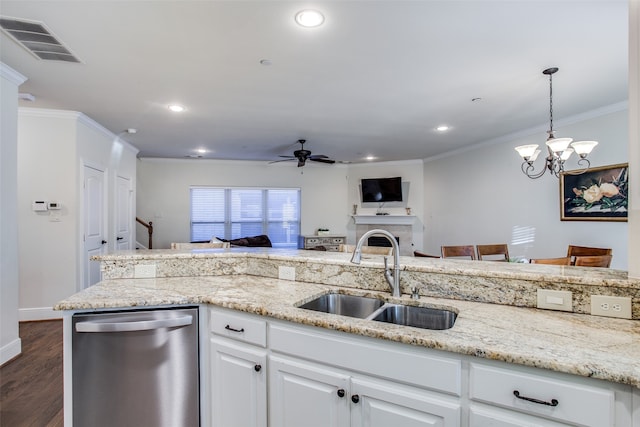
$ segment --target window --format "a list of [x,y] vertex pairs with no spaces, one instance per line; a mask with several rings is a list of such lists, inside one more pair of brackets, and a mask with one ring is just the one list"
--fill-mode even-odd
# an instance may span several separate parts
[[214,237],[233,239],[264,234],[268,235],[274,247],[297,247],[298,236],[300,232],[300,189],[221,188],[207,187],[191,187],[191,241],[207,241]]

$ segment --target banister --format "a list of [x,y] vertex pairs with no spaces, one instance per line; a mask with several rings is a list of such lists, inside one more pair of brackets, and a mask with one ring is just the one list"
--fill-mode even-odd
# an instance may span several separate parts
[[152,249],[152,240],[153,228],[152,221],[149,221],[148,223],[137,217],[136,216],[136,221],[146,228],[147,228],[148,234],[148,249]]

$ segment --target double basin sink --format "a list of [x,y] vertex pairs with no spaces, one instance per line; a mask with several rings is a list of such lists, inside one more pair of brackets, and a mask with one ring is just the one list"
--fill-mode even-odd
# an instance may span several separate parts
[[333,314],[401,325],[434,330],[444,330],[453,327],[458,313],[449,310],[425,307],[412,306],[400,304],[391,304],[375,298],[349,295],[334,293],[328,293],[298,307],[300,308]]

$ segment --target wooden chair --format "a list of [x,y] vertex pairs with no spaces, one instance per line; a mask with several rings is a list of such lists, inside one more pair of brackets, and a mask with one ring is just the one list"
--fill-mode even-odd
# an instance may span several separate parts
[[476,245],[477,254],[479,260],[498,261],[504,261],[509,262],[509,257],[508,248],[507,244],[492,244],[488,245]]
[[458,246],[441,246],[441,250],[442,258],[459,257],[470,257],[471,260],[476,260],[475,250],[473,245],[462,245]]
[[213,243],[209,242],[205,243],[179,243],[171,242],[171,249],[182,250],[200,249],[221,248],[229,248],[230,244],[227,242],[219,242]]
[[548,258],[530,259],[529,262],[532,263],[538,264],[559,265],[570,265],[571,259],[570,257],[561,257],[557,258]]
[[612,255],[612,248],[602,248],[590,247],[570,245],[568,247],[567,256],[572,258],[572,264],[575,264],[575,257],[580,256],[593,256],[608,255]]
[[600,267],[609,268],[611,263],[612,255],[596,255],[594,256],[576,256],[574,266],[594,267]]
[[[361,248],[361,254],[374,254],[390,256],[392,255],[393,247],[371,246],[363,245]],[[338,251],[341,252],[354,252],[356,245],[340,244]]]
[[432,255],[421,252],[416,250],[415,252],[414,250],[414,257],[419,257],[436,258],[440,259],[440,256]]

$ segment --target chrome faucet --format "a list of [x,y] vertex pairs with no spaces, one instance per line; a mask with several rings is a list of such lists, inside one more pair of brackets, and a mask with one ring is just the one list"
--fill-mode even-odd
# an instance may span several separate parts
[[359,240],[352,255],[351,262],[355,264],[360,264],[361,260],[362,250],[363,243],[372,235],[381,235],[388,239],[392,246],[392,251],[394,258],[394,264],[393,273],[388,266],[388,258],[386,255],[384,258],[385,273],[384,274],[386,280],[391,288],[393,298],[394,297],[401,297],[400,284],[399,245],[394,236],[386,230],[378,229],[368,230]]

